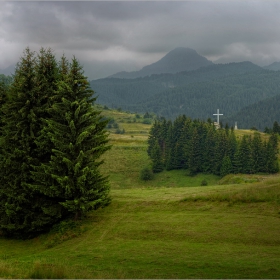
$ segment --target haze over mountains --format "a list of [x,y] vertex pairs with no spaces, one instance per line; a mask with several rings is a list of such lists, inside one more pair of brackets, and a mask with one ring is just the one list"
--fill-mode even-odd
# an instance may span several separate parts
[[[121,72],[104,79],[92,80],[91,84],[98,96],[98,102],[111,107],[120,108],[134,112],[153,112],[161,116],[173,119],[180,114],[184,114],[189,117],[203,119],[212,118],[218,107],[225,114],[221,119],[230,121],[229,125],[235,125],[231,116],[239,116],[239,111],[258,102],[271,98],[280,94],[280,72],[267,69],[277,70],[277,63],[271,65],[265,69],[250,62],[246,62],[222,64],[215,64],[188,48],[177,48],[170,52],[159,61],[145,67],[139,71],[131,72]],[[263,130],[267,126],[271,126],[276,115],[265,111],[256,118],[246,115],[246,122],[239,121],[239,128],[256,127]],[[262,118],[264,114],[272,117]],[[270,107],[266,104],[265,109]]]
[[265,69],[277,71],[280,70],[280,62],[273,62],[273,63],[267,66],[262,67]]
[[213,63],[197,53],[194,49],[186,48],[180,47],[182,48],[177,48],[171,51],[158,61],[152,64],[148,65],[144,67],[139,71],[127,72],[123,71],[110,76],[108,78],[120,78],[131,79],[135,78],[148,76],[154,74],[171,73],[175,73],[185,71],[190,71],[198,69],[205,66],[212,65]]
[[[174,119],[180,114],[184,114],[189,117],[203,119],[214,118],[213,115],[218,107],[223,114],[221,121],[227,121],[231,127],[237,120],[239,128],[246,128],[255,127],[262,130],[267,126],[271,126],[276,119],[280,124],[280,116],[277,111],[280,105],[280,62],[276,62],[265,67],[261,67],[248,61],[237,63],[215,64],[193,50],[189,48],[176,48],[155,63],[145,66],[141,70],[132,72],[120,72],[106,78],[91,81],[91,85],[98,97],[97,102],[103,105],[139,113],[152,112],[167,118]],[[4,74],[9,74],[13,71],[14,67],[9,67]]]
[[8,75],[9,76],[13,74],[14,74],[15,69],[15,65],[11,65],[8,67],[3,69],[2,70],[0,66],[0,74]]

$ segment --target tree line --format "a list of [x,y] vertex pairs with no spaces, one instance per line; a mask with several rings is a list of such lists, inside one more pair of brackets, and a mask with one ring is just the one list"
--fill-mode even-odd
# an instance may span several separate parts
[[192,120],[183,115],[176,118],[173,122],[162,118],[154,123],[151,129],[148,141],[148,154],[152,161],[152,168],[155,173],[163,170],[182,169],[188,169],[191,175],[193,175],[199,172],[210,173],[223,176],[230,173],[243,173],[250,174],[260,172],[271,173],[275,173],[279,171],[278,160],[278,138],[276,134],[272,134],[268,140],[263,140],[259,132],[255,132],[253,136],[249,135],[245,135],[238,139],[235,134],[234,129],[230,128],[226,125],[224,129],[217,129],[214,124],[209,118],[207,122],[196,119]]
[[96,209],[109,203],[109,188],[108,179],[100,174],[99,167],[102,162],[100,156],[109,149],[107,133],[105,129],[107,122],[93,106],[96,99],[79,63],[75,57],[69,62],[64,55],[58,62],[51,49],[41,49],[38,54],[27,48],[17,65],[11,84],[0,82],[1,115],[0,136],[0,230],[2,234],[10,236],[28,237],[48,229],[54,224],[67,218],[79,219],[92,209]]

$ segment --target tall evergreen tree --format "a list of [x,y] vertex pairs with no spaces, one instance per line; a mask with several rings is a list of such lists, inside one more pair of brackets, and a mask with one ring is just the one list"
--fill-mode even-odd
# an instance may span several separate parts
[[251,143],[251,147],[253,164],[253,171],[254,173],[261,172],[264,165],[265,165],[264,156],[263,144],[261,138],[260,133],[254,133],[254,136]]
[[154,173],[157,173],[163,171],[164,167],[163,160],[162,161],[162,156],[159,144],[158,145],[157,141],[153,148],[151,156],[152,162],[152,169]]
[[227,155],[223,158],[220,171],[220,175],[223,176],[227,175],[228,174],[232,173],[232,164],[229,156]]
[[73,58],[68,74],[65,79],[58,82],[58,89],[56,98],[60,101],[53,104],[49,111],[52,117],[46,120],[47,125],[44,131],[53,144],[53,153],[49,162],[43,163],[34,170],[33,174],[37,189],[46,196],[52,199],[62,206],[61,213],[61,217],[70,215],[78,219],[90,210],[98,208],[105,205],[109,202],[109,190],[108,179],[101,174],[99,168],[103,161],[99,158],[103,153],[109,149],[107,133],[104,131],[108,121],[102,119],[99,112],[92,107],[96,99],[92,97],[93,93],[76,58]]
[[279,172],[279,166],[277,154],[278,154],[278,139],[277,134],[273,133],[270,137],[268,142],[267,145],[267,154],[266,152],[267,160],[267,165],[266,163],[267,168],[267,172],[271,173],[275,173]]
[[29,189],[28,186],[32,181],[31,171],[32,167],[37,161],[36,146],[35,142],[40,126],[41,120],[36,114],[38,107],[41,107],[40,100],[36,91],[36,66],[37,60],[34,52],[27,48],[16,68],[13,82],[10,87],[9,92],[9,100],[5,105],[3,109],[4,113],[1,144],[2,155],[2,159],[0,163],[1,183],[0,190],[0,197],[2,206],[0,216],[0,228],[7,234],[20,235],[25,234],[27,235],[41,227],[41,225],[49,222],[41,207],[44,205],[44,198],[35,191]]
[[273,128],[272,129],[273,133],[280,134],[280,127],[277,121],[276,120],[273,124]]
[[189,159],[189,166],[190,174],[193,175],[200,171],[201,163],[201,153],[200,148],[199,137],[196,127],[193,132],[192,138],[191,141]]
[[51,50],[41,49],[38,56],[27,48],[17,66],[13,80],[8,92],[9,98],[1,110],[3,116],[2,121],[0,145],[1,152],[0,165],[0,229],[7,235],[29,236],[48,228],[57,221],[67,216],[78,218],[91,209],[95,209],[108,203],[109,199],[109,187],[107,178],[101,175],[99,167],[102,162],[100,156],[109,149],[107,135],[104,129],[107,123],[93,107],[95,100],[92,96],[93,92],[90,88],[88,83],[77,60],[74,58],[70,68],[64,56],[61,61],[59,66]]

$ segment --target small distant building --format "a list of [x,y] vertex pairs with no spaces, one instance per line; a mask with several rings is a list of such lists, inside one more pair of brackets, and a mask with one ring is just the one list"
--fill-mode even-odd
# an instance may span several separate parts
[[216,129],[219,129],[220,128],[220,124],[218,122],[214,122],[214,125]]

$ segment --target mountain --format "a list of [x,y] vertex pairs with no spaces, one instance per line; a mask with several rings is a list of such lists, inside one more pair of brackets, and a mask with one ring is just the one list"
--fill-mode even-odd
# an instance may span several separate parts
[[262,67],[265,69],[276,71],[280,70],[280,62],[275,62],[267,66]]
[[193,49],[180,47],[173,50],[166,54],[163,58],[156,62],[152,64],[148,65],[144,67],[139,71],[127,72],[123,71],[110,76],[108,77],[111,78],[133,79],[135,78],[149,76],[153,74],[170,73],[175,73],[185,71],[190,71],[198,69],[205,66],[212,65],[213,63],[204,57],[200,55]]
[[240,62],[242,63],[215,64],[200,68],[196,70],[180,72],[175,74],[156,74],[134,79],[126,79],[108,78],[91,81],[91,86],[98,96],[97,102],[103,105],[139,113],[152,112],[173,120],[176,116],[184,114],[189,117],[194,118],[205,119],[210,118],[214,119],[213,114],[219,108],[224,115],[222,119],[235,114],[245,107],[274,96],[278,95],[280,91],[280,77],[279,72],[266,70],[250,62]]
[[129,106],[142,102],[147,102],[157,94],[164,94],[172,89],[185,87],[190,85],[199,84],[203,82],[212,81],[218,79],[224,79],[225,77],[244,74],[259,71],[267,71],[250,62],[240,62],[242,63],[215,64],[197,69],[198,70],[181,72],[174,74],[161,74],[131,79],[105,78],[91,81],[91,86],[98,96],[98,102],[101,104],[105,104],[111,107],[119,107],[126,108]]

